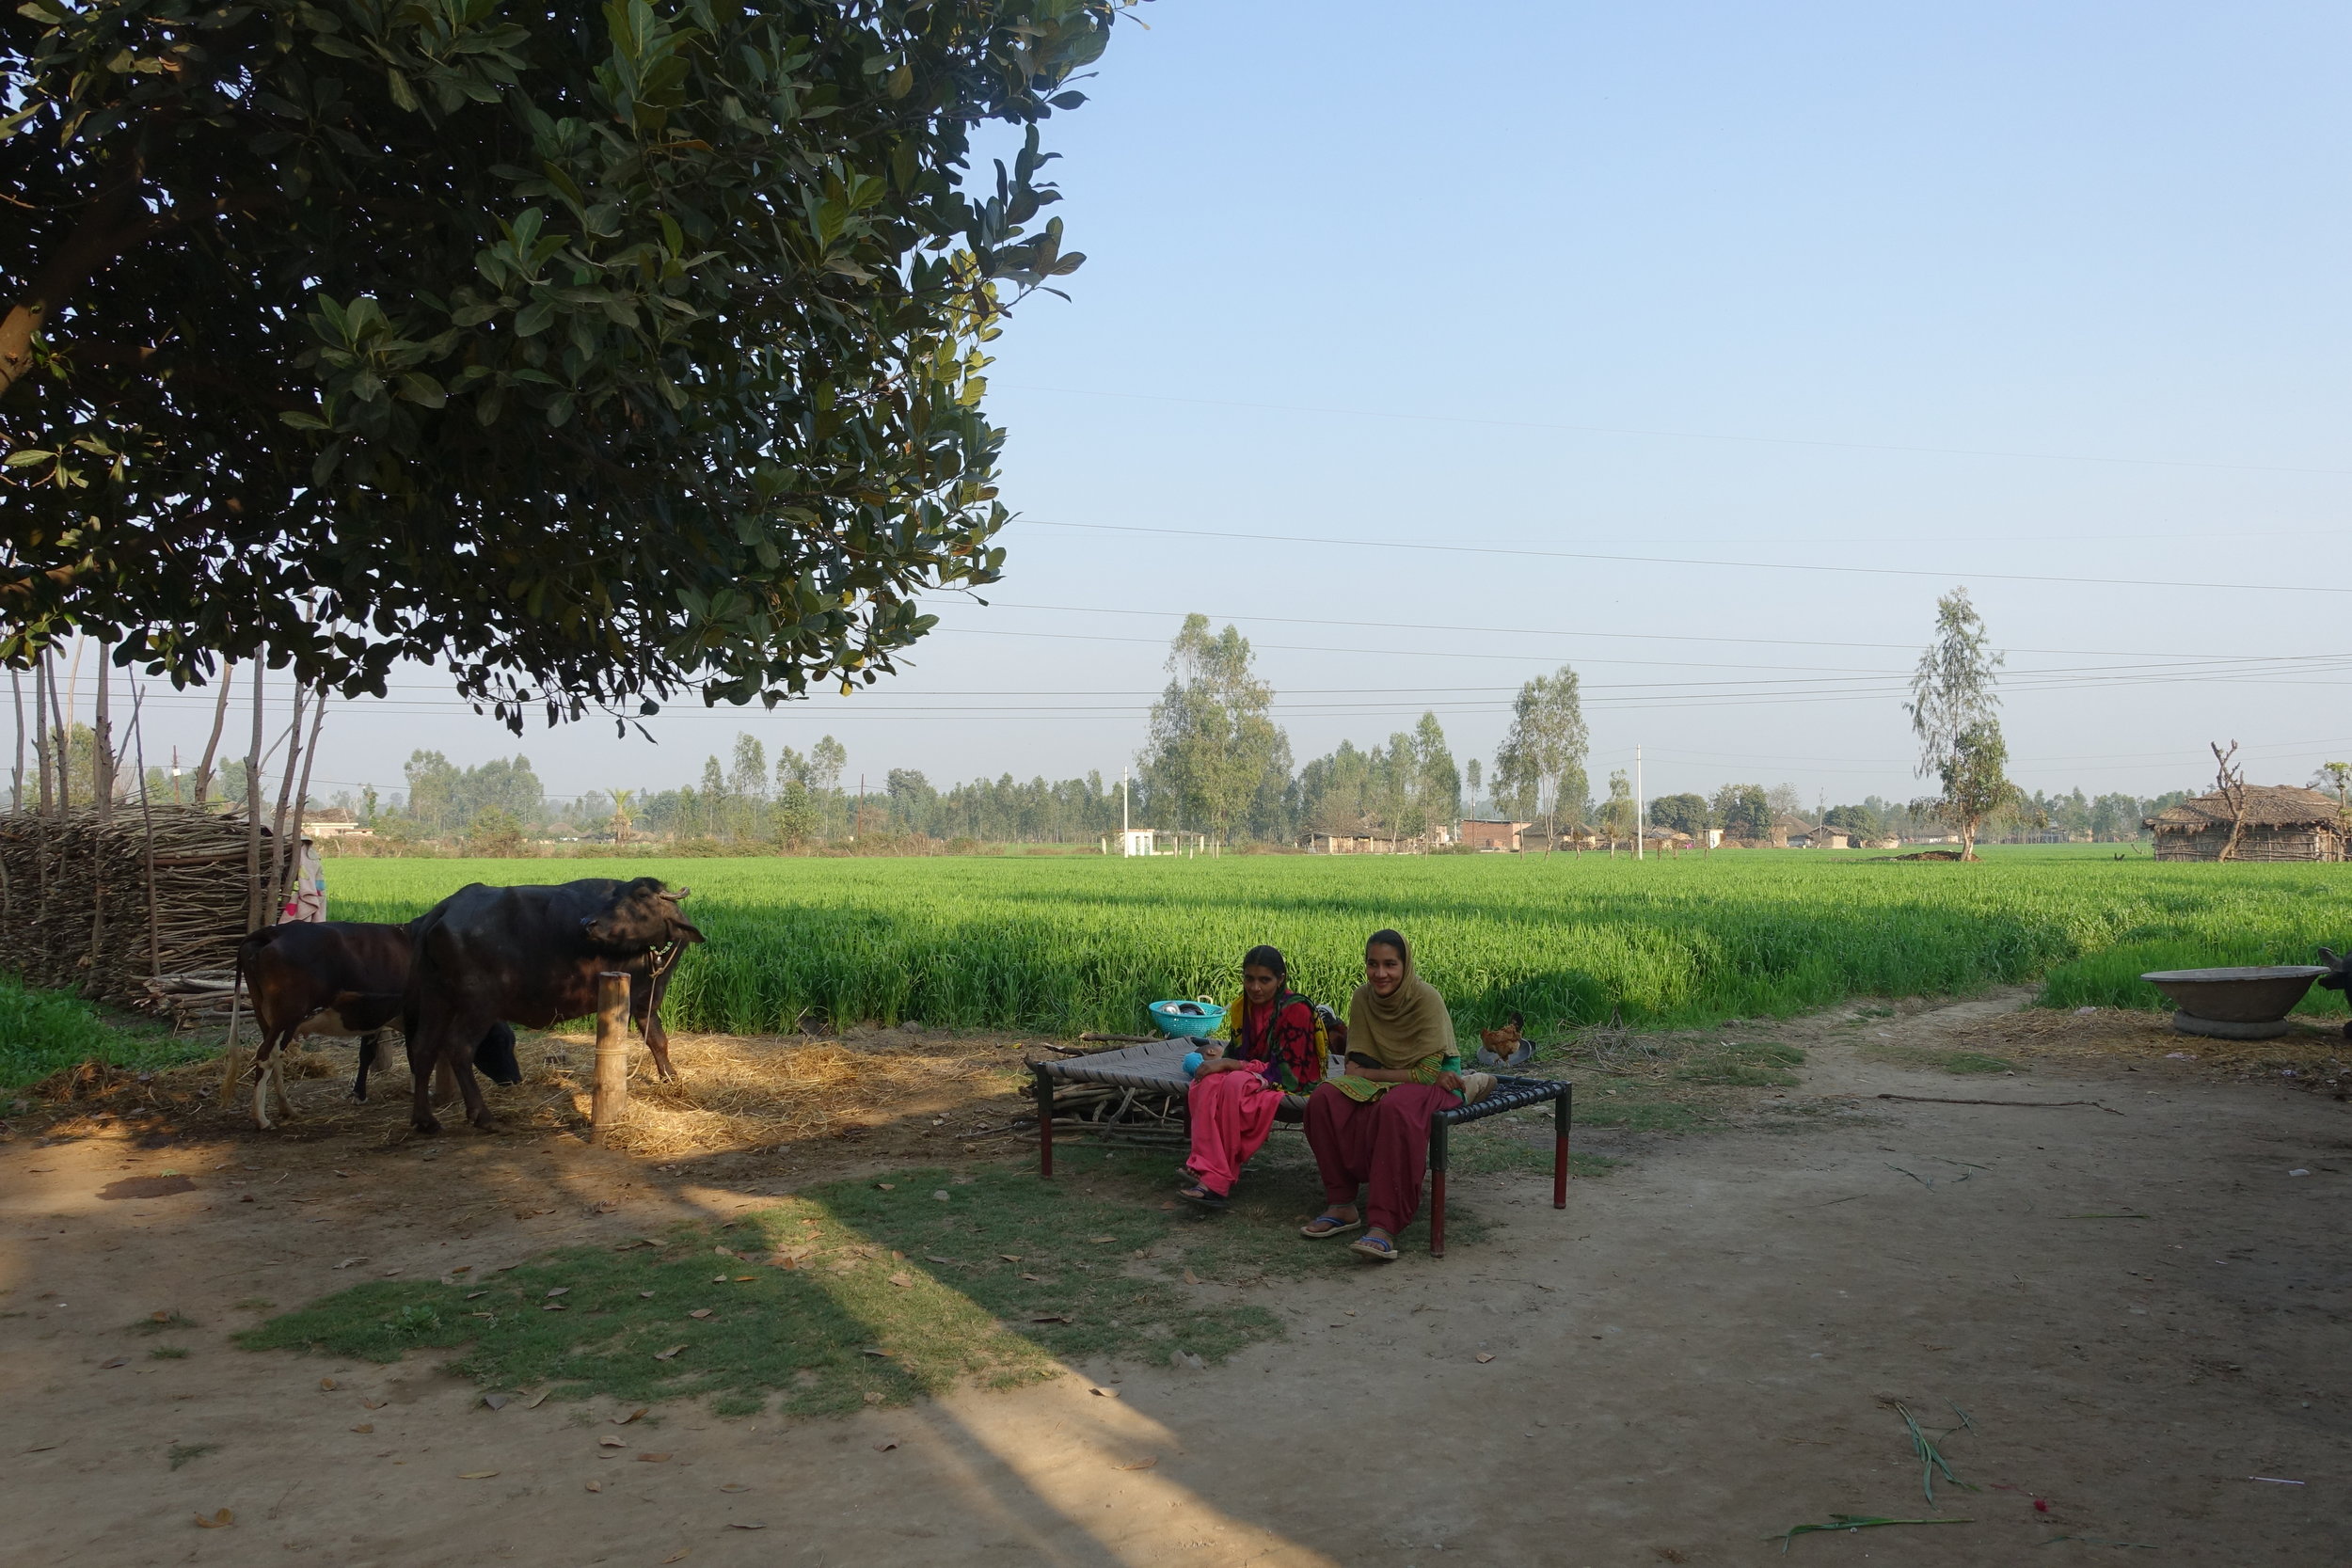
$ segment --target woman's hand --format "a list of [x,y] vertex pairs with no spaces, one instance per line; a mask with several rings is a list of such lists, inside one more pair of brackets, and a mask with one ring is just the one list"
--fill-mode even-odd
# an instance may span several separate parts
[[1464,1085],[1459,1075],[1452,1071],[1440,1071],[1434,1080],[1435,1086],[1460,1096],[1464,1091]]
[[1254,1064],[1237,1059],[1220,1056],[1205,1058],[1194,1073],[1196,1078],[1224,1071],[1251,1069]]

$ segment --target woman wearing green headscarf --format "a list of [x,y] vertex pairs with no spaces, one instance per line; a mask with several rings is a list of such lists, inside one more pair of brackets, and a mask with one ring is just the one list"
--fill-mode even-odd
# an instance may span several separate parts
[[1405,937],[1384,928],[1366,941],[1365,981],[1351,999],[1348,1017],[1348,1072],[1318,1085],[1306,1107],[1305,1132],[1321,1173],[1328,1208],[1301,1230],[1317,1240],[1353,1230],[1362,1223],[1355,1201],[1359,1185],[1368,1186],[1369,1227],[1351,1249],[1385,1262],[1398,1257],[1394,1237],[1417,1215],[1426,1164],[1430,1120],[1436,1111],[1462,1103],[1459,1061],[1452,1022],[1442,996],[1417,976]]

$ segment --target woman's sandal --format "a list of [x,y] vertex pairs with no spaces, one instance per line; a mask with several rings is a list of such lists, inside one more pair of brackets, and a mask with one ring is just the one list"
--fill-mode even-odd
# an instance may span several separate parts
[[1383,1261],[1395,1261],[1401,1255],[1391,1237],[1367,1235],[1351,1243],[1350,1251]]
[[1310,1239],[1324,1239],[1360,1228],[1363,1223],[1360,1219],[1354,1221],[1342,1221],[1329,1214],[1316,1216],[1300,1229],[1300,1234]]
[[1176,1196],[1182,1200],[1199,1207],[1210,1209],[1223,1209],[1229,1206],[1229,1197],[1210,1192],[1204,1185],[1196,1181],[1191,1187],[1180,1188]]

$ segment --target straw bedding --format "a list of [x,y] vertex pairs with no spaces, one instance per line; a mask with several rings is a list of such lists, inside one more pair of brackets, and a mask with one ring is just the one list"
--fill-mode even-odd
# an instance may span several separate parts
[[[1023,1107],[1022,1043],[999,1039],[916,1039],[907,1043],[673,1035],[670,1052],[680,1080],[668,1085],[653,1081],[649,1055],[632,1040],[631,1113],[609,1142],[630,1154],[655,1159],[850,1138],[913,1121],[933,1135],[966,1136],[998,1129]],[[87,1132],[117,1120],[208,1132],[251,1132],[249,1108],[242,1092],[225,1106],[218,1100],[219,1067],[210,1060],[147,1075],[91,1064],[56,1074],[27,1091],[34,1107],[28,1119],[56,1136]],[[408,1137],[409,1082],[404,1054],[395,1040],[379,1060],[366,1105],[348,1099],[357,1053],[348,1046],[310,1043],[289,1053],[287,1091],[295,1115],[279,1132],[255,1135],[297,1140],[361,1136],[390,1144]],[[595,1050],[590,1036],[523,1036],[516,1044],[524,1083],[512,1089],[485,1088],[501,1128],[519,1132],[579,1132],[587,1127]]]

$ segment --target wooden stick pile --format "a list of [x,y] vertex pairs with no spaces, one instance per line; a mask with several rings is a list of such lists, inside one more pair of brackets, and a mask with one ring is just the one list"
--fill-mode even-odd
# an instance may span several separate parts
[[86,808],[62,814],[0,814],[0,970],[15,971],[29,984],[76,991],[93,999],[175,1014],[184,1023],[197,1015],[227,1017],[235,950],[247,929],[246,822],[187,806],[155,805],[145,811],[119,805],[103,816]]

